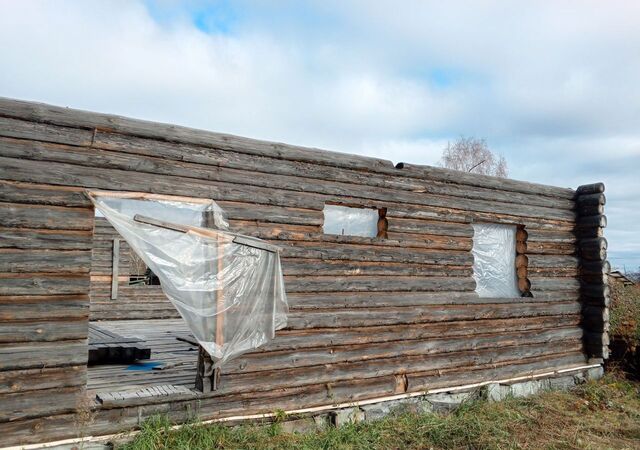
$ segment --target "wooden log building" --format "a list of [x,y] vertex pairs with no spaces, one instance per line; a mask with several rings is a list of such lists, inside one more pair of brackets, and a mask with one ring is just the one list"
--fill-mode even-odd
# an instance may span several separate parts
[[[136,426],[145,418],[162,412],[175,421],[246,417],[281,410],[302,412],[470,384],[574,369],[599,364],[608,356],[608,293],[603,185],[599,183],[570,189],[452,171],[263,141],[11,99],[0,99],[0,446],[113,434]],[[137,192],[215,200],[227,213],[231,230],[268,240],[282,248],[281,255],[290,310],[288,324],[270,343],[224,365],[218,390],[203,394],[194,389],[198,349],[181,319],[158,285],[135,283],[141,274],[127,245],[103,217],[97,217],[86,193],[87,189]],[[476,293],[473,272],[473,226],[476,222],[517,225],[517,284],[524,297],[482,298]],[[116,335],[140,337],[152,350],[149,362],[87,366],[89,321]],[[371,237],[323,233],[325,205],[340,205],[377,211],[377,234]]]

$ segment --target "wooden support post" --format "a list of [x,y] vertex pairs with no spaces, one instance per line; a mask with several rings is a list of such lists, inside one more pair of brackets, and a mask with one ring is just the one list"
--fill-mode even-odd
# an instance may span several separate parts
[[120,239],[116,238],[117,239],[113,239],[112,260],[112,268],[111,291],[111,299],[115,301],[118,297],[118,285],[119,269]]
[[[214,363],[210,355],[199,345],[198,361],[195,388],[201,392],[205,393],[217,390],[220,378],[220,368],[214,368]],[[224,308],[224,293],[221,286],[217,286],[218,288],[215,293],[216,305],[216,324],[215,339],[216,345],[222,345],[224,342],[223,328],[224,324],[224,317],[219,311]],[[211,264],[210,271],[213,273],[220,274],[224,268],[222,256],[224,251],[223,238],[219,233],[216,240],[216,254],[217,264]],[[215,228],[213,213],[209,211],[203,213],[203,226],[206,228]]]

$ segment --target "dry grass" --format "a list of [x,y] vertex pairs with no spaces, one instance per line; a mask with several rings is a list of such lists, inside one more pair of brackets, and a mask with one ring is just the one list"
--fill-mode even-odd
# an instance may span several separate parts
[[509,399],[500,403],[490,403],[479,401],[464,405],[451,414],[413,414],[399,411],[394,415],[378,421],[361,423],[304,434],[290,434],[282,432],[280,424],[257,425],[237,427],[189,425],[175,431],[169,431],[170,424],[164,417],[158,417],[145,423],[142,432],[131,442],[120,448],[130,450],[175,449],[406,449],[640,449],[640,384],[609,376],[598,382],[590,382],[570,392],[549,392],[527,399]]

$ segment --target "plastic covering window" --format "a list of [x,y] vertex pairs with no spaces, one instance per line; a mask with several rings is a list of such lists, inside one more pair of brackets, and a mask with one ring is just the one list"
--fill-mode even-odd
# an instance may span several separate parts
[[327,204],[324,207],[324,218],[323,231],[325,234],[346,235],[368,237],[376,237],[378,232],[378,224],[379,214],[377,209],[365,208],[358,208]]
[[[239,235],[229,232],[223,210],[213,201],[169,201],[147,194],[93,192],[89,194],[95,206],[155,274],[159,277],[162,290],[178,311],[200,344],[211,356],[216,366],[221,366],[225,361],[264,344],[274,337],[275,331],[286,325],[288,308],[278,251],[264,250],[270,246],[255,238],[241,237],[245,242],[256,246],[238,243]],[[164,223],[174,224],[183,231],[142,223],[140,216]]]
[[473,268],[473,277],[476,282],[476,291],[480,297],[490,297],[513,298],[521,296],[518,286],[515,262],[516,252],[516,226],[493,224],[473,224],[474,232],[472,253],[474,257]]

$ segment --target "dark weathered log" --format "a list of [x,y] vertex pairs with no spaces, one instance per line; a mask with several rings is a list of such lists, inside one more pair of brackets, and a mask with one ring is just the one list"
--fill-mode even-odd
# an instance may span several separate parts
[[305,329],[331,327],[346,327],[420,323],[461,320],[476,320],[482,318],[531,317],[550,315],[579,315],[581,308],[581,304],[572,302],[562,303],[545,303],[541,305],[532,303],[519,302],[515,298],[512,304],[478,305],[451,305],[444,308],[440,306],[428,306],[405,308],[378,308],[370,310],[340,310],[332,309],[313,311],[309,310],[289,312],[288,329]]
[[583,217],[600,215],[604,214],[604,205],[598,204],[586,204],[577,206],[577,212],[579,217]]
[[27,272],[31,273],[36,272],[67,272],[88,273],[91,267],[91,251],[87,250],[73,250],[69,251],[45,250],[0,249],[0,272],[15,272],[13,273]]
[[591,261],[602,261],[606,260],[606,252],[608,244],[605,238],[601,237],[600,238],[588,239],[584,239],[579,242],[579,246],[580,254],[584,259]]
[[26,418],[52,415],[74,411],[82,398],[85,394],[84,386],[76,387],[58,388],[35,391],[13,393],[0,396],[1,401],[3,406],[0,410],[0,422],[9,421],[17,421]]
[[507,346],[526,345],[535,343],[563,341],[569,339],[579,340],[584,332],[578,327],[571,328],[508,334],[488,335],[455,339],[434,339],[407,341],[403,340],[379,344],[369,344],[362,346],[343,346],[339,345],[322,349],[310,349],[303,352],[289,353],[258,353],[241,357],[226,364],[224,368],[225,374],[233,374],[253,372],[278,370],[285,367],[290,368],[358,361],[379,358],[388,358],[402,356],[427,355],[439,355],[445,348],[447,352],[477,350]]
[[605,215],[597,215],[595,216],[589,216],[579,217],[576,221],[576,229],[580,232],[584,233],[583,229],[598,228],[605,228],[607,225],[607,219]]
[[54,388],[63,388],[77,386],[84,386],[86,383],[86,365],[57,368],[43,368],[19,370],[0,371],[0,395],[4,394],[20,392],[35,391]]
[[403,162],[396,164],[396,168],[409,176],[436,180],[445,182],[462,183],[498,189],[510,190],[515,192],[532,193],[568,199],[574,197],[575,193],[572,189],[559,188],[519,181],[476,174],[470,174],[454,170],[437,168],[428,166],[409,164]]
[[87,319],[89,303],[89,296],[86,294],[78,294],[76,295],[30,295],[8,296],[0,296],[0,321],[5,322],[12,322],[36,320],[82,320]]
[[603,193],[605,190],[605,185],[601,181],[597,183],[589,184],[579,186],[576,190],[575,194],[578,196],[593,194]]
[[88,292],[89,286],[89,278],[88,274],[69,273],[0,273],[0,296],[21,295],[48,295],[71,294],[82,294]]
[[589,205],[606,205],[606,198],[604,193],[595,193],[591,194],[581,195],[576,198],[576,203],[578,207]]
[[[78,319],[73,320],[73,318],[68,319],[31,321],[20,318],[14,321],[3,320],[0,329],[0,343],[36,342],[43,341],[54,341],[78,339],[84,339],[87,335],[87,326],[86,324],[87,314],[85,313]],[[0,307],[5,306],[0,303]]]
[[[401,202],[484,212],[511,214],[532,217],[554,218],[561,220],[575,220],[575,213],[570,210],[524,205],[513,203],[497,202],[457,197],[434,195],[426,195],[416,192],[403,191],[342,183],[327,183],[320,180],[302,179],[291,176],[267,175],[256,177],[255,173],[222,168],[211,169],[195,164],[180,162],[168,162],[161,159],[110,153],[96,150],[83,150],[54,144],[32,143],[26,148],[22,142],[6,138],[0,138],[0,156],[63,163],[86,167],[123,170],[142,174],[160,174],[173,177],[182,177],[220,183],[251,185],[264,188],[278,188],[282,190],[304,192],[338,196],[351,196],[372,199],[382,202]],[[249,201],[249,196],[242,198],[230,198],[229,200]]]
[[86,365],[88,354],[86,340],[68,340],[70,341],[44,342],[17,344],[4,344],[0,345],[0,371],[60,366],[69,366]]
[[367,292],[376,291],[393,291],[397,292],[410,291],[440,291],[444,292],[459,291],[475,291],[476,282],[470,277],[429,277],[407,276],[348,276],[344,277],[330,276],[296,276],[294,277],[285,277],[285,288],[287,292],[295,293],[302,292],[336,292],[363,291]]
[[93,227],[93,211],[88,208],[71,208],[55,206],[41,205],[32,205],[13,203],[0,203],[0,227],[31,228],[57,229],[68,230],[91,230]]
[[602,275],[607,274],[611,271],[611,267],[609,261],[589,261],[583,260],[580,264],[580,271],[581,275],[593,275],[597,277]]
[[589,284],[583,283],[581,289],[582,295],[595,298],[608,297],[610,296],[610,290],[608,286],[604,283],[594,284]]

